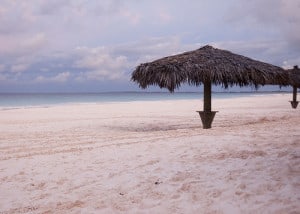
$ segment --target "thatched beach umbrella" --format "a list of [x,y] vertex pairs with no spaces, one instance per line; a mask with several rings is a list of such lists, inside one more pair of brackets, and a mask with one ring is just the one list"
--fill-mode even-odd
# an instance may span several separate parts
[[294,66],[294,68],[292,69],[286,70],[289,72],[290,82],[293,87],[293,100],[291,101],[290,102],[292,106],[292,108],[296,109],[297,107],[299,102],[297,100],[297,88],[300,88],[300,70],[298,66]]
[[171,92],[180,87],[181,84],[186,83],[197,86],[204,84],[204,106],[203,111],[199,111],[200,116],[203,124],[203,128],[211,128],[211,124],[216,112],[211,110],[211,84],[221,85],[225,88],[235,85],[244,86],[253,86],[256,88],[260,85],[272,84],[281,85],[288,85],[289,80],[288,73],[283,70],[282,68],[258,61],[239,55],[230,52],[225,50],[216,49],[211,46],[205,46],[199,49],[172,56],[162,58],[149,63],[143,63],[136,68],[132,74],[132,80],[138,83],[141,88],[146,88],[150,85],[157,85],[161,88],[166,88]]

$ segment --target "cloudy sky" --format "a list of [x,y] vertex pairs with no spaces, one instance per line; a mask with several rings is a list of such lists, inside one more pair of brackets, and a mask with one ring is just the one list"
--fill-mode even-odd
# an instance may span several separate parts
[[33,0],[0,0],[0,92],[90,92],[139,90],[137,86],[130,81],[130,74],[138,64],[156,59],[164,56],[198,48],[208,44],[253,58],[287,68],[300,64],[300,0],[161,0]]

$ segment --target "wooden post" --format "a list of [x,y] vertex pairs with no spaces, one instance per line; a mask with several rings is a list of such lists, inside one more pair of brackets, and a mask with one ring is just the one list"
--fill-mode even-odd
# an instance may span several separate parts
[[297,101],[297,87],[295,86],[293,86],[293,101]]
[[206,112],[210,112],[211,110],[211,82],[209,81],[205,81],[204,84],[204,109],[202,109]]
[[297,100],[297,87],[295,86],[293,86],[293,99],[294,100],[290,101],[292,108],[296,109],[298,105],[299,102]]
[[[298,105],[299,102],[297,100],[297,86],[295,85],[293,85],[293,97],[292,101],[290,101],[292,108],[296,109]],[[299,75],[299,69],[297,65],[295,65],[292,71],[294,73],[297,75]]]
[[199,114],[202,121],[203,127],[203,129],[207,129],[211,128],[211,125],[213,121],[214,117],[216,113],[216,111],[211,111],[211,90],[212,86],[211,81],[205,81],[204,84],[204,98],[203,96],[204,102],[203,107],[203,111],[197,111]]

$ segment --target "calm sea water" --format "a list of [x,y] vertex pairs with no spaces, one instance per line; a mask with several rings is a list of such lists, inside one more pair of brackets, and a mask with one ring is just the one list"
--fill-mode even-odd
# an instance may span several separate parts
[[[201,100],[203,97],[203,93],[184,92],[172,93],[140,92],[114,92],[110,93],[58,93],[28,94],[0,94],[0,108],[17,107],[24,107],[45,106],[49,106],[61,104],[86,103],[118,102],[139,101],[167,100],[193,99],[197,99]],[[250,93],[213,93],[212,96],[215,99],[222,99],[238,97],[258,95],[261,94],[270,94],[270,92],[254,92]]]

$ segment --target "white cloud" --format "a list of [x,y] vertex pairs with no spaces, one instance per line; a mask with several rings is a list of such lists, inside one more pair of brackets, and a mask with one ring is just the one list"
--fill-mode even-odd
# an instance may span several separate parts
[[52,77],[38,76],[35,80],[35,82],[42,83],[50,83],[48,82],[57,83],[63,83],[67,81],[71,75],[70,72],[64,72],[57,74],[58,75]]
[[130,57],[131,68],[133,68],[139,64],[151,61],[165,56],[174,55],[186,51],[195,49],[200,48],[201,45],[197,43],[195,44],[183,44],[178,36],[168,36],[164,37],[149,38],[136,42],[134,42],[114,47],[115,52],[123,54]]
[[0,81],[6,81],[7,79],[8,78],[4,75],[0,73]]
[[95,70],[87,72],[84,75],[87,80],[104,80],[106,79],[111,80],[115,80],[123,78],[123,75],[121,73],[117,72],[112,72],[108,70],[103,70],[99,69],[101,70]]
[[47,39],[45,34],[43,33],[38,33],[34,35],[26,40],[24,40],[21,44],[21,48],[22,48],[29,51],[36,51],[40,49],[47,43]]
[[52,81],[57,82],[66,82],[70,76],[70,72],[62,72],[64,73],[59,73],[59,74],[52,78],[51,79]]
[[129,20],[129,23],[133,24],[131,25],[136,25],[140,23],[141,21],[141,15],[139,13],[135,13],[128,10],[125,10],[121,12],[121,16],[122,15],[127,19]]
[[281,48],[285,47],[286,43],[287,42],[272,40],[254,40],[250,41],[230,41],[214,42],[211,44],[217,48],[226,49],[228,49],[242,54],[247,52],[249,56],[250,55],[256,56],[254,55],[270,54],[270,55],[279,53]]
[[251,41],[231,41],[215,42],[210,44],[217,48],[229,50],[229,51],[249,57],[257,60],[262,61],[276,65],[285,68],[291,67],[294,65],[300,64],[300,59],[298,54],[294,52],[290,51],[288,47],[289,45],[287,41],[275,40],[255,40]]
[[86,71],[82,73],[81,79],[84,77],[89,80],[95,80],[116,79],[120,79],[124,77],[124,73],[129,67],[129,63],[126,56],[120,55],[113,55],[109,49],[102,47],[96,48],[92,48],[82,47],[77,49],[80,59],[76,60],[74,64],[75,67]]
[[173,18],[170,13],[169,13],[166,11],[161,10],[158,15],[161,22],[165,23],[166,24],[170,22]]
[[298,57],[287,59],[287,60],[283,62],[283,68],[287,69],[291,69],[292,68],[296,65],[300,66],[300,58],[298,55]]
[[[13,79],[17,82],[22,80],[33,80],[52,83],[57,82],[63,82],[67,84],[74,80],[79,80],[89,84],[93,80],[115,80],[128,81],[131,72],[138,64],[150,61],[166,56],[198,48],[208,43],[223,49],[227,49],[240,54],[281,66],[292,66],[299,63],[300,41],[300,0],[253,0],[249,1],[233,0],[220,1],[216,0],[192,0],[187,3],[177,0],[151,1],[123,0],[78,0],[74,1],[68,0],[63,1],[57,0],[46,1],[30,0],[23,1],[9,0],[0,0],[0,72],[8,79]],[[48,77],[52,71],[60,74]],[[81,47],[74,51],[77,46]]]
[[12,65],[11,68],[11,72],[16,73],[22,72],[26,70],[29,66],[28,64],[18,64],[16,65]]
[[282,15],[284,18],[285,22],[282,26],[283,34],[285,34],[287,39],[293,48],[298,49],[296,50],[300,51],[300,12],[299,14],[300,8],[300,1],[294,0],[286,0],[284,1],[282,0],[282,6],[283,4],[281,11]]
[[0,16],[2,20],[7,13],[7,8],[2,5],[0,7]]
[[57,0],[52,0],[50,1],[41,1],[39,6],[38,8],[38,12],[42,15],[56,15],[61,12],[61,11],[67,7],[70,7],[70,0],[63,0],[65,1]]
[[285,40],[290,44],[290,48],[292,47],[300,50],[300,12],[299,14],[300,6],[300,1],[296,0],[254,0],[250,1],[237,1],[235,5],[232,6],[232,10],[227,15],[227,20],[235,24],[235,27],[240,27],[249,29],[248,32],[252,29],[252,33],[256,33],[257,37],[264,35],[271,34],[274,39],[275,35],[277,37],[284,36]]
[[76,80],[81,82],[87,80],[114,80],[121,79],[128,80],[130,74],[138,64],[153,60],[165,56],[179,53],[187,50],[199,48],[198,44],[186,45],[181,44],[179,37],[160,37],[155,38],[151,38],[141,41],[108,47],[87,48],[89,47],[79,47],[76,49],[78,58],[74,63],[74,67],[83,70],[77,77]]
[[40,71],[45,72],[47,72],[51,69],[47,68],[40,68]]
[[4,64],[0,64],[0,73],[5,71],[6,67]]
[[0,55],[4,56],[8,56],[14,59],[16,57],[27,57],[32,56],[34,57],[38,55],[43,51],[46,50],[47,42],[48,41],[46,36],[44,33],[38,32],[40,33],[37,33],[25,36],[23,35],[1,35],[0,33],[0,44],[1,48],[0,51]]

